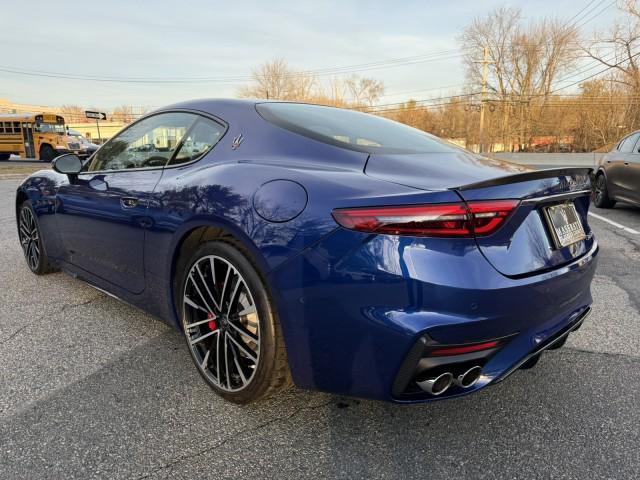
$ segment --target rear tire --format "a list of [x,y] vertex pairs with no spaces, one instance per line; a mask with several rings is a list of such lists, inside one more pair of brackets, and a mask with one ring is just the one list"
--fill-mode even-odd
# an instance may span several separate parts
[[44,144],[40,149],[39,155],[39,159],[42,161],[50,162],[54,159],[56,155],[54,150],[50,145]]
[[176,296],[176,302],[189,351],[198,371],[213,390],[228,401],[243,405],[272,395],[292,385],[285,346],[277,314],[266,287],[257,270],[240,244],[231,239],[222,239],[201,243],[182,265],[180,286]]
[[608,191],[607,183],[605,175],[603,173],[599,173],[596,178],[595,187],[595,193],[594,204],[599,208],[613,208],[617,201],[610,199]]
[[22,203],[17,217],[19,239],[27,265],[32,272],[38,275],[43,275],[51,272],[55,270],[49,262],[43,244],[41,233],[36,218],[36,214],[32,207],[31,202],[27,200]]

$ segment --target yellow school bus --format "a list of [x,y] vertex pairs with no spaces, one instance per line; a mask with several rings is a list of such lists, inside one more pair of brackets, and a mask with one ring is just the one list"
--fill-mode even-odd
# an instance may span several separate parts
[[82,156],[82,145],[67,135],[64,117],[53,114],[31,114],[27,113],[21,114],[0,114],[0,160],[7,160],[11,154],[18,155],[22,158],[35,158],[45,161],[50,161],[57,156],[66,153],[75,153]]

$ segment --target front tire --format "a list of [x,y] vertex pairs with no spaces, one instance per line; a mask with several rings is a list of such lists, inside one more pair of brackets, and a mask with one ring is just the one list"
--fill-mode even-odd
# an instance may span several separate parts
[[601,172],[596,178],[595,191],[595,195],[594,204],[599,208],[614,208],[616,201],[610,199],[605,175]]
[[243,252],[241,246],[232,240],[216,240],[202,243],[190,257],[182,273],[179,304],[182,325],[189,351],[198,371],[213,390],[225,399],[235,403],[244,404],[269,396],[289,386],[291,382],[285,347],[277,314],[264,283],[254,266]]
[[18,231],[20,243],[28,266],[31,271],[38,275],[43,275],[54,270],[49,263],[43,244],[42,238],[36,218],[35,213],[29,200],[22,202],[18,216]]
[[56,156],[56,154],[53,148],[49,145],[45,144],[40,149],[40,151],[39,156],[41,161],[45,161],[48,162],[52,161]]

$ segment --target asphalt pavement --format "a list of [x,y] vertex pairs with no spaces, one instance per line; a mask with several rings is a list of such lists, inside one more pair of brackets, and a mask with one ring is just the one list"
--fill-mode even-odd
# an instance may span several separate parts
[[167,325],[60,272],[39,278],[28,271],[18,245],[13,204],[17,180],[0,180],[0,479],[59,479],[124,478],[130,479],[235,478],[500,478],[627,479],[640,477],[640,232],[640,209],[621,205],[610,211],[594,209],[591,223],[601,247],[598,273],[593,284],[594,312],[562,349],[545,353],[534,370],[519,371],[498,385],[464,398],[421,405],[401,406],[294,389],[268,401],[241,407],[226,403],[210,391],[194,369],[182,337]]
[[47,166],[50,162],[43,161],[33,158],[22,158],[15,156],[11,156],[9,160],[5,160],[1,162],[1,165],[25,165],[34,166],[43,165]]

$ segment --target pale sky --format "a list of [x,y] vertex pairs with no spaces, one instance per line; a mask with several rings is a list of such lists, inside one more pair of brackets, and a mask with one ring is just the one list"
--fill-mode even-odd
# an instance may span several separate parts
[[[552,14],[568,20],[588,4],[591,0],[520,0],[508,2],[495,0],[419,1],[256,1],[252,2],[182,1],[92,1],[4,1],[0,11],[0,70],[0,97],[19,103],[50,105],[77,104],[85,107],[96,106],[107,109],[123,104],[155,107],[187,99],[207,97],[233,97],[255,66],[277,57],[285,58],[294,69],[319,70],[367,64],[405,57],[422,56],[413,64],[356,71],[352,73],[383,80],[387,93],[381,103],[432,97],[456,92],[454,87],[464,82],[461,58],[444,55],[444,59],[424,61],[427,54],[459,49],[458,37],[462,29],[474,18],[502,5],[519,6],[528,19]],[[605,28],[614,20],[617,11],[610,1],[593,0],[593,6],[602,5],[584,19],[605,10],[584,26],[585,35],[595,28]],[[14,70],[106,78],[144,79],[145,83],[79,80],[22,75],[5,71]],[[147,80],[191,79],[199,77],[208,80],[188,83],[151,83]]]

